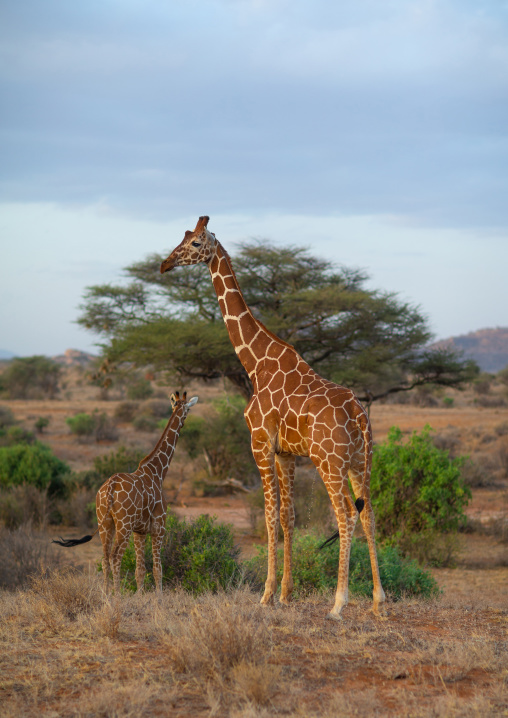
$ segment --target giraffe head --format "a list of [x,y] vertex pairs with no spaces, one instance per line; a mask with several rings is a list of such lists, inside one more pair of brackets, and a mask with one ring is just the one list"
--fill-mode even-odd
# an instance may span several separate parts
[[207,225],[209,220],[209,216],[200,216],[194,231],[186,231],[184,238],[180,244],[176,247],[166,260],[162,262],[160,270],[161,274],[171,270],[176,266],[190,265],[210,262],[215,252],[216,244],[215,235],[207,230]]
[[197,403],[198,397],[196,396],[187,401],[187,392],[183,393],[182,399],[180,399],[179,391],[170,395],[170,400],[172,408],[172,412],[175,413],[178,409],[182,410],[184,418],[185,418],[188,412],[193,405]]

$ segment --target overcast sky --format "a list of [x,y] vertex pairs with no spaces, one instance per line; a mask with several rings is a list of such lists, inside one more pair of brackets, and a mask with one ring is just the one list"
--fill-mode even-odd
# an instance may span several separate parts
[[0,229],[3,247],[0,268],[0,348],[20,355],[60,353],[70,347],[94,351],[96,337],[73,324],[86,286],[120,280],[124,266],[150,253],[170,251],[203,213],[211,215],[210,228],[233,254],[235,242],[254,237],[309,246],[315,254],[368,271],[371,287],[398,292],[401,298],[420,306],[437,338],[508,323],[508,2],[495,0],[123,0],[0,0]]

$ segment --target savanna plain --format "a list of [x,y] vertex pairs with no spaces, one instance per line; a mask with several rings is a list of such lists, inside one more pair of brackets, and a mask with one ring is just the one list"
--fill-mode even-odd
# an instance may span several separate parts
[[[89,532],[85,509],[94,496],[83,489],[57,528],[44,520],[38,528],[24,525],[1,534],[2,552],[26,552],[26,562],[19,558],[16,570],[28,575],[0,593],[0,698],[2,716],[228,716],[241,718],[277,716],[508,716],[508,406],[504,401],[484,400],[472,389],[429,400],[373,405],[371,413],[375,442],[384,441],[391,426],[399,426],[406,437],[428,424],[433,428],[436,443],[453,453],[470,455],[472,499],[466,509],[467,524],[455,538],[454,557],[442,568],[429,568],[442,591],[432,599],[405,598],[388,601],[384,620],[372,615],[370,599],[353,595],[340,623],[326,619],[333,602],[333,592],[300,594],[290,607],[261,607],[259,587],[247,584],[196,596],[180,589],[105,597],[96,564],[103,554],[98,536],[81,546],[66,550],[50,544],[55,536],[77,537]],[[148,423],[143,430],[120,418],[120,398],[99,399],[97,388],[87,383],[82,370],[67,367],[65,385],[59,399],[1,401],[12,412],[20,429],[30,430],[41,416],[47,418],[40,438],[75,471],[87,471],[97,457],[105,456],[120,444],[149,452],[161,431]],[[170,508],[178,515],[193,518],[205,512],[233,525],[234,536],[243,557],[249,557],[264,540],[260,509],[242,487],[242,476],[214,496],[206,488],[206,461],[191,457],[178,446],[165,483]],[[96,409],[110,417],[116,428],[109,438],[78,439],[66,423],[66,418]],[[187,386],[188,394],[201,397],[192,413],[205,417],[215,399],[225,394],[224,385]],[[312,467],[302,461],[297,471],[309,482],[304,504],[310,520],[318,480]],[[155,390],[167,398],[167,390]]]

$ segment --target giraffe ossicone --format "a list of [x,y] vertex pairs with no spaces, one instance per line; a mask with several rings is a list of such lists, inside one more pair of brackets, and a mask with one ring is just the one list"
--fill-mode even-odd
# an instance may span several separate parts
[[[295,518],[293,493],[295,464],[295,456],[309,456],[317,468],[325,484],[337,519],[340,550],[337,591],[330,617],[340,619],[341,610],[348,602],[349,561],[352,536],[359,514],[368,543],[374,584],[374,611],[378,616],[385,597],[380,578],[374,536],[375,524],[370,495],[370,474],[372,458],[372,433],[368,415],[353,392],[318,375],[291,346],[268,330],[252,313],[246,303],[234,272],[229,255],[208,228],[209,216],[200,216],[194,231],[187,231],[182,241],[161,265],[161,274],[178,266],[205,263],[208,267],[219,304],[232,344],[253,385],[253,395],[244,413],[251,435],[253,455],[261,475],[265,500],[265,517],[268,535],[268,573],[261,604],[273,604],[277,588],[277,537],[278,531],[277,484],[280,492],[280,519],[284,534],[284,564],[280,602],[289,603],[293,589],[292,566],[292,542]],[[356,499],[356,506],[349,490],[349,477]]]
[[53,542],[65,547],[72,547],[89,541],[99,531],[103,549],[103,559],[102,563],[105,593],[109,588],[109,571],[113,574],[114,590],[117,596],[120,591],[120,570],[122,558],[131,534],[133,534],[136,557],[135,577],[138,590],[142,590],[146,571],[144,552],[146,537],[150,533],[152,540],[153,572],[156,589],[162,591],[161,547],[166,528],[167,503],[163,490],[163,482],[172,459],[180,433],[190,408],[198,401],[197,395],[188,400],[184,391],[182,399],[177,391],[171,395],[172,413],[162,434],[152,452],[141,460],[136,471],[129,473],[115,473],[97,491],[96,504],[98,528],[93,534],[77,539],[60,539]]

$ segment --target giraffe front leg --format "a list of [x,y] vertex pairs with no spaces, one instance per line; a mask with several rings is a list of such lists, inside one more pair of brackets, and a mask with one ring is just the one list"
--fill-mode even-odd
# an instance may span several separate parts
[[268,537],[268,570],[264,593],[261,601],[261,605],[273,605],[277,587],[277,560],[278,518],[277,483],[276,481],[273,452],[266,442],[257,444],[253,438],[253,455],[260,472],[264,492],[265,518]]
[[138,593],[144,590],[144,581],[146,573],[145,554],[145,550],[146,536],[134,532],[134,543],[136,558],[136,565],[135,576]]
[[280,519],[284,534],[284,558],[283,575],[281,587],[280,603],[288,605],[290,603],[293,591],[292,562],[292,544],[295,520],[294,501],[294,486],[295,456],[288,454],[286,455],[276,455],[276,465],[279,482],[280,496]]

